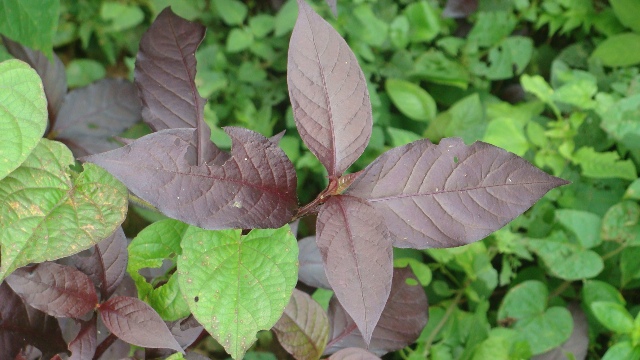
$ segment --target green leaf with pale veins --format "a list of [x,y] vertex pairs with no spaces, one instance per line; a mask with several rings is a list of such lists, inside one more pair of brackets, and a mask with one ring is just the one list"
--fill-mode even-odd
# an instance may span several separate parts
[[42,139],[23,164],[0,182],[0,244],[1,250],[0,281],[17,268],[31,263],[57,259],[77,253],[94,245],[114,232],[123,221],[127,210],[128,193],[126,187],[97,165],[85,164],[83,173],[76,173],[69,168],[74,162],[73,155],[67,147],[58,142]]
[[60,0],[31,0],[27,1],[17,0],[0,0],[0,33],[8,37],[17,42],[34,49],[42,51],[46,56],[52,59],[53,53],[53,38],[57,31],[60,5]]
[[278,321],[288,303],[297,280],[298,260],[298,249],[296,240],[288,225],[278,229],[253,230],[243,237],[240,230],[227,230],[213,231],[190,227],[183,237],[182,244],[182,254],[178,260],[178,270],[180,287],[194,316],[234,359],[242,358],[247,349],[256,341],[256,333],[261,330],[268,330]]
[[42,83],[37,73],[27,64],[18,60],[8,60],[0,64],[0,145],[0,180],[19,167],[37,145],[45,130],[47,123],[47,104]]

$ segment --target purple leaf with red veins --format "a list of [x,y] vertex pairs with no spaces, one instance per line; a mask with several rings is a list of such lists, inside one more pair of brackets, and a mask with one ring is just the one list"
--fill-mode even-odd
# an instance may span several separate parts
[[371,163],[353,183],[346,193],[367,200],[384,218],[387,226],[394,237],[394,246],[420,249],[438,247],[452,247],[467,244],[481,239],[503,226],[529,208],[547,192],[556,187],[567,184],[565,180],[551,176],[514,154],[481,141],[468,146],[459,138],[448,138],[435,145],[424,139],[388,151]]
[[97,317],[93,316],[89,321],[82,321],[80,330],[75,339],[70,342],[68,348],[72,353],[69,360],[79,360],[92,359],[95,354],[97,346],[97,327],[96,325]]
[[136,89],[134,85],[128,81],[117,79],[103,79],[86,87],[74,90],[67,95],[58,114],[57,120],[54,125],[52,131],[56,138],[68,145],[76,157],[84,156],[107,151],[120,147],[112,138],[133,125],[141,119],[141,108]]
[[331,360],[380,360],[380,358],[369,352],[363,349],[359,348],[348,348],[341,350],[334,354],[327,359]]
[[145,136],[131,144],[109,152],[88,157],[84,160],[100,165],[121,181],[134,193],[157,208],[168,216],[205,229],[248,228],[278,228],[290,221],[297,206],[296,188],[297,184],[295,169],[282,149],[265,137],[250,130],[229,127],[224,129],[232,140],[231,158],[222,165],[195,165],[195,149],[193,145],[194,129],[179,129],[165,130]]
[[319,359],[322,355],[328,339],[329,327],[327,316],[322,307],[307,294],[299,290],[294,289],[291,299],[282,316],[274,326],[273,329],[279,341],[285,349],[297,359]]
[[175,350],[184,354],[183,350],[175,339],[166,325],[154,309],[139,299],[130,297],[116,296],[101,304],[99,310],[101,318],[106,327],[117,337],[126,342],[137,346],[153,348],[166,348]]
[[298,276],[299,280],[308,285],[313,287],[320,288],[331,289],[325,271],[323,260],[317,245],[315,236],[310,236],[298,241],[299,253],[299,267]]
[[102,299],[106,299],[111,296],[124,277],[126,272],[128,255],[127,250],[127,239],[121,227],[118,227],[112,235],[101,241],[94,247],[94,252],[88,257],[84,257],[77,255],[74,256],[74,265],[81,271],[89,276],[95,284],[99,285]]
[[322,206],[317,219],[317,244],[323,259],[328,280],[339,301],[354,320],[364,337],[367,344],[371,338],[372,334],[387,301],[391,287],[393,267],[393,257],[391,239],[383,218],[364,200],[350,196],[337,195],[332,197]]
[[6,282],[0,282],[0,359],[11,359],[15,358],[22,348],[28,344],[35,346],[43,353],[43,358],[49,359],[56,354],[67,351],[67,345],[62,336],[62,333],[56,319],[23,303],[22,299],[16,294],[11,289]]
[[[417,280],[410,269],[410,267],[394,269],[392,288],[386,305],[371,338],[368,350],[380,356],[403,348],[416,340],[427,323],[428,317],[428,304],[425,292],[421,286],[407,284],[407,279]],[[331,327],[331,333],[330,340],[325,351],[325,355],[333,353],[339,350],[354,347],[368,347],[354,322],[334,296],[330,302],[328,311]]]
[[93,283],[88,276],[74,268],[50,262],[45,262],[34,266],[19,268],[6,278],[8,285],[29,305],[52,316],[61,317],[79,318],[95,308],[98,302],[98,298]]
[[370,101],[365,79],[361,69],[354,55],[343,38],[303,0],[298,0],[299,15],[290,40],[288,56],[287,78],[290,98],[298,131],[305,144],[327,169],[330,177],[335,178],[341,175],[363,152],[370,139],[372,128],[372,114]]

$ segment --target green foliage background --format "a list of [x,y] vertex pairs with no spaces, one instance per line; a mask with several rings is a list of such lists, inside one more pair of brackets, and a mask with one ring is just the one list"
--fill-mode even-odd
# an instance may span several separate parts
[[[572,181],[571,185],[552,191],[528,212],[479,243],[458,249],[396,250],[397,262],[411,264],[430,299],[430,320],[417,342],[388,358],[419,359],[520,359],[576,345],[567,341],[572,333],[588,338],[587,358],[640,359],[640,183],[637,171],[640,160],[640,5],[636,0],[480,0],[477,11],[459,20],[443,17],[444,0],[339,0],[339,16],[335,19],[324,2],[314,1],[314,6],[345,38],[358,58],[368,81],[374,117],[373,135],[365,154],[350,170],[359,170],[385,150],[425,137],[436,143],[443,137],[460,136],[468,144],[479,139],[512,151],[552,174]],[[215,142],[223,148],[231,145],[220,126],[240,125],[269,136],[286,129],[281,145],[298,170],[300,202],[307,203],[327,184],[322,164],[304,148],[296,131],[286,88],[287,43],[297,15],[296,1],[230,0],[134,0],[130,1],[62,0],[48,1],[46,9],[35,1],[15,10],[0,0],[0,14],[10,14],[0,22],[0,33],[49,54],[53,48],[66,64],[69,87],[81,87],[103,77],[131,76],[139,38],[157,14],[168,4],[181,17],[202,22],[209,30],[198,52],[197,85],[202,96],[209,99],[204,112]],[[155,218],[141,208],[129,214],[125,229],[131,236]],[[263,333],[256,346],[270,351],[275,340]],[[50,12],[59,14],[57,22],[37,20]],[[15,23],[25,21],[40,29],[24,31]],[[124,135],[139,136],[146,131],[139,125]],[[312,222],[302,224],[301,235],[313,233]],[[185,309],[182,303],[167,311],[174,315]],[[0,61],[12,58],[0,47]],[[327,293],[319,292],[315,298],[326,303]],[[220,351],[219,345],[211,344],[210,352]]]

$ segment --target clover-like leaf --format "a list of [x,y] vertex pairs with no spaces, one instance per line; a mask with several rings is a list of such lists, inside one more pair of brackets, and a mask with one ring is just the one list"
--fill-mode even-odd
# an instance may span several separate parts
[[21,165],[37,145],[45,130],[47,123],[47,105],[41,80],[36,72],[24,62],[17,60],[8,60],[0,63],[0,117],[0,171],[0,180]]
[[92,164],[85,164],[83,172],[77,173],[68,168],[75,163],[71,152],[61,143],[43,139],[23,164],[0,182],[0,241],[1,253],[0,280],[4,278],[15,269],[33,262],[53,260],[74,254],[90,247],[112,234],[124,219],[127,208],[127,192],[124,186],[102,169]]
[[364,200],[350,196],[337,195],[330,198],[323,206],[318,214],[316,239],[325,267],[328,280],[339,301],[353,319],[364,336],[364,340],[368,344],[388,298],[392,283],[393,257],[391,237],[382,217]]
[[298,241],[299,253],[299,280],[308,285],[319,288],[332,289],[327,279],[323,261],[317,245],[315,236],[309,236]]
[[376,327],[373,332],[370,344],[367,346],[361,334],[353,320],[334,296],[331,300],[328,311],[331,328],[330,340],[324,354],[330,354],[342,349],[353,347],[367,347],[370,352],[380,356],[389,352],[401,349],[415,341],[427,323],[428,317],[428,307],[427,298],[423,288],[417,284],[409,285],[408,280],[417,280],[409,267],[394,269],[392,288],[387,302]]
[[448,247],[458,246],[479,240],[503,226],[530,207],[550,189],[567,184],[565,180],[551,176],[535,167],[522,158],[492,145],[480,142],[467,146],[459,138],[448,138],[435,145],[424,139],[388,151],[371,163],[345,193],[365,199],[383,216],[390,231],[394,236],[394,246],[415,248]]
[[371,105],[365,79],[357,60],[344,39],[303,0],[298,0],[299,15],[291,37],[288,56],[287,76],[289,92],[298,131],[305,144],[327,169],[331,177],[338,177],[362,154],[369,141],[372,130],[372,116]]
[[193,227],[189,228],[182,241],[182,254],[178,260],[178,271],[180,287],[194,316],[234,359],[240,359],[256,339],[255,335],[260,330],[268,330],[276,323],[285,309],[297,280],[297,260],[298,252],[295,238],[291,233],[287,225],[279,229],[261,230],[253,230],[245,236],[241,236],[241,230],[209,231]]
[[20,296],[29,305],[54,317],[63,317],[80,318],[95,307],[99,301],[93,283],[88,276],[74,268],[50,262],[45,262],[31,267],[19,268],[6,278],[6,282],[11,286],[12,290]]
[[184,353],[182,349],[158,314],[147,304],[136,298],[121,296],[115,296],[99,306],[99,312],[102,320],[106,327],[115,335],[122,340],[126,342],[137,346],[155,348],[163,348],[172,349]]
[[194,129],[175,129],[165,130],[148,135],[122,148],[84,158],[84,160],[98,164],[126,184],[131,191],[160,210],[166,215],[193,225],[208,229],[239,228],[274,228],[283,226],[291,219],[297,206],[296,188],[297,182],[294,168],[284,152],[271,141],[257,133],[242,128],[224,128],[232,140],[231,158],[222,165],[195,165]]
[[273,329],[280,342],[285,349],[297,359],[319,359],[322,355],[328,339],[329,331],[329,324],[327,316],[323,308],[307,294],[294,288],[291,298],[282,316],[274,326]]
[[93,316],[90,320],[81,322],[80,330],[74,339],[70,341],[68,347],[72,354],[68,360],[81,360],[93,358],[97,348],[97,325],[96,327],[97,317]]

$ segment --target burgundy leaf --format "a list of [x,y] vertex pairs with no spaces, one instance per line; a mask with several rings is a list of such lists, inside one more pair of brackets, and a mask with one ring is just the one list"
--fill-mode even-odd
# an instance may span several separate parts
[[299,280],[308,285],[313,287],[320,288],[331,289],[326,275],[322,257],[317,245],[315,236],[310,236],[298,241],[299,253],[299,269],[298,274]]
[[53,62],[50,61],[42,52],[28,48],[3,36],[2,39],[8,52],[16,58],[28,63],[38,74],[42,80],[46,98],[47,98],[48,110],[51,119],[55,118],[60,108],[67,93],[67,87],[66,74],[64,65],[57,55],[53,54]]
[[69,360],[76,360],[93,359],[97,346],[97,326],[96,328],[97,317],[93,316],[89,321],[81,322],[81,329],[75,339],[70,342],[68,347],[72,354]]
[[[166,323],[171,333],[182,348],[185,349],[198,339],[199,336],[203,333],[204,329],[202,325],[198,323],[191,314],[188,318],[182,319]],[[168,349],[153,349],[147,348],[145,351],[145,358],[157,358],[170,356],[173,351]]]
[[380,358],[369,352],[363,349],[359,348],[347,348],[337,352],[328,358],[330,360],[380,360]]
[[372,115],[370,101],[365,79],[357,60],[344,39],[303,0],[298,0],[299,15],[290,40],[288,56],[287,78],[290,97],[299,134],[307,146],[327,169],[330,176],[334,178],[342,174],[364,151],[372,132]]
[[383,216],[388,227],[394,236],[394,246],[415,248],[448,247],[458,246],[479,240],[503,226],[526,210],[551,189],[569,183],[564,180],[547,174],[516,155],[494,146],[479,141],[467,147],[458,137],[441,140],[440,145],[435,145],[424,139],[387,151],[367,167],[345,193],[365,199]]
[[101,241],[94,247],[94,251],[92,255],[88,257],[75,256],[75,266],[81,271],[88,275],[100,289],[102,299],[106,299],[111,296],[124,277],[126,271],[128,255],[127,250],[127,239],[121,227],[118,227],[112,235]]
[[30,344],[38,348],[43,354],[45,358],[51,358],[56,354],[67,351],[67,346],[63,338],[59,325],[55,318],[48,316],[42,312],[24,304],[21,298],[10,289],[9,285],[5,282],[0,283],[0,359],[13,359],[25,345]]
[[190,22],[174,14],[170,8],[165,8],[157,17],[140,41],[140,46],[136,61],[134,78],[143,104],[142,115],[144,121],[155,131],[178,128],[197,128],[196,145],[198,166],[209,161],[210,153],[217,151],[210,139],[210,130],[204,122],[203,111],[206,100],[200,96],[195,85],[196,63],[195,52],[205,35],[206,28],[202,25]]
[[[368,350],[380,356],[388,352],[399,350],[412,343],[418,338],[428,319],[428,305],[425,293],[421,286],[407,284],[407,278],[417,281],[410,268],[394,268],[393,282],[388,301],[383,311],[377,326],[374,331]],[[325,354],[330,354],[339,350],[352,347],[367,347],[361,334],[354,322],[334,296],[330,302],[329,309],[329,316],[332,330]]]
[[301,291],[294,289],[291,299],[282,316],[274,326],[273,329],[283,347],[295,358],[300,360],[311,359],[319,359],[322,355],[328,339],[329,327],[327,316],[322,307],[307,294]]
[[465,18],[469,16],[477,10],[478,6],[478,0],[448,0],[442,14],[443,17],[454,18]]
[[168,216],[205,229],[244,228],[275,228],[283,226],[291,219],[297,206],[296,189],[297,183],[295,169],[283,151],[267,138],[249,130],[237,128],[224,128],[232,140],[231,157],[221,166],[207,164],[200,166],[195,166],[195,150],[193,145],[194,129],[177,129],[165,130],[148,135],[123,148],[84,158],[103,167],[121,181],[134,193],[157,208]]
[[338,15],[337,4],[337,0],[326,0],[327,3],[331,9],[334,16],[337,17]]
[[115,335],[126,342],[137,346],[155,348],[168,348],[184,353],[184,352],[156,311],[148,305],[139,299],[130,297],[117,296],[100,305],[99,309],[102,320],[106,327]]
[[84,156],[111,150],[121,146],[111,139],[141,119],[141,109],[135,86],[128,81],[117,79],[103,79],[84,88],[76,89],[69,93],[61,107],[56,121],[52,130],[55,137],[69,146],[76,157]]
[[393,261],[392,245],[388,231],[381,216],[366,201],[350,196],[339,195],[331,197],[322,207],[317,218],[317,243],[325,266],[327,278],[339,301],[354,320],[368,344],[388,298],[392,283]]
[[95,308],[98,302],[97,296],[93,282],[83,273],[71,267],[49,262],[45,262],[34,266],[19,268],[6,278],[8,285],[29,305],[50,315],[57,317],[67,317],[78,318]]

